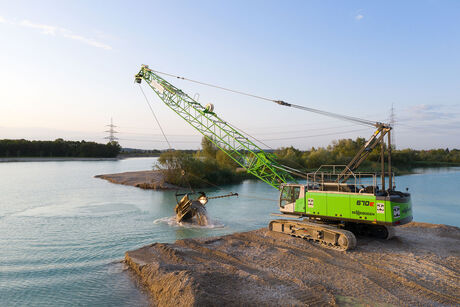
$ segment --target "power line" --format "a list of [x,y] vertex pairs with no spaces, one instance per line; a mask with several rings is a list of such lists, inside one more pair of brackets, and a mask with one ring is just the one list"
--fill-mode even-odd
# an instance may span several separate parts
[[[131,141],[143,142],[160,143],[167,143],[167,141],[165,140],[157,140],[139,139],[125,138],[121,138],[118,140]],[[197,144],[201,141],[197,140],[195,141],[174,141],[174,143],[188,143]]]
[[[247,131],[252,131],[252,135],[271,135],[275,134],[294,133],[302,132],[303,130],[314,131],[324,131],[334,129],[346,128],[351,127],[356,125],[350,125],[332,126],[326,127],[310,128],[310,126],[301,125],[303,126],[296,125],[301,128],[294,130],[280,130],[276,128],[274,132],[270,132],[263,128],[263,132],[256,132],[251,129],[243,131],[245,134],[250,135]],[[157,136],[162,136],[162,134],[149,133],[133,132],[122,132],[121,134],[125,135],[126,134],[133,135]],[[168,134],[169,137],[197,137],[200,135],[194,134]],[[242,131],[238,128],[231,124],[232,127]],[[121,126],[116,126],[119,127]]]
[[[138,135],[155,136],[162,136],[162,134],[147,133],[129,132],[124,132],[121,134],[129,134]],[[168,134],[171,138],[171,136],[188,137],[195,137],[198,135],[180,134]]]
[[[262,142],[265,141],[275,141],[282,140],[299,139],[317,137],[321,136],[336,135],[349,133],[354,132],[364,131],[364,128],[359,128],[361,129],[356,129],[344,131],[343,130],[339,131],[332,132],[320,134],[310,135],[293,136],[289,137],[277,138],[263,139],[259,139],[251,135],[245,133],[245,134],[254,139],[268,148],[273,149],[272,147]],[[163,143],[167,142],[164,140],[150,140],[146,139],[126,138],[120,138],[120,140],[135,141],[148,142]],[[173,142],[178,143],[197,143],[201,141],[197,139],[196,141],[186,140],[176,140]],[[200,135],[196,135],[197,138]]]
[[[302,127],[305,129],[309,131],[321,131],[334,129],[347,128],[351,126],[349,125],[344,125],[340,126],[334,126],[328,127],[316,128]],[[276,134],[293,133],[297,133],[303,131],[300,129],[295,130],[281,131],[280,130],[273,132],[266,132],[256,133],[254,134],[261,135],[271,135]]]
[[[365,131],[364,127],[359,129],[350,130],[344,131],[339,131],[327,133],[313,135],[309,135],[295,136],[279,138],[263,139],[259,139],[253,136],[249,135],[245,133],[245,134],[254,139],[268,148],[273,149],[272,147],[262,142],[265,141],[277,141],[282,140],[299,139],[317,137],[321,136],[336,135],[349,133],[354,132]],[[120,138],[120,140],[138,141],[147,142],[157,142],[155,143],[161,142],[165,142],[167,141],[157,140],[138,139],[128,138]],[[175,140],[175,143],[197,143],[200,141],[198,140],[194,141],[184,140]]]

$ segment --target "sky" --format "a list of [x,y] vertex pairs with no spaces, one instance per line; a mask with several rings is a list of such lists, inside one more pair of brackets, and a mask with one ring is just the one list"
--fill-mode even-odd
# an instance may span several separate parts
[[[90,140],[104,143],[111,117],[118,130],[119,143],[124,147],[150,149],[166,149],[167,145],[134,78],[142,64],[148,64],[151,68],[201,81],[309,107],[375,121],[388,122],[393,107],[394,121],[394,138],[397,148],[460,148],[460,1],[193,1],[0,1],[0,138]],[[231,124],[261,140],[270,148],[293,146],[302,149],[327,145],[336,139],[361,137],[370,138],[373,128],[281,106],[271,103],[171,78],[164,78],[203,104],[213,103],[217,114]],[[163,103],[144,83],[143,88],[172,146],[179,149],[199,149],[201,136]]]

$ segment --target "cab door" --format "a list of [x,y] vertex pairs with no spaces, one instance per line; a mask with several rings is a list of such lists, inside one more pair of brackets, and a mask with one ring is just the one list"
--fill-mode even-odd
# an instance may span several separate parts
[[280,192],[280,200],[279,204],[281,212],[288,213],[301,212],[305,212],[305,198],[299,199],[302,186],[298,185],[282,185]]

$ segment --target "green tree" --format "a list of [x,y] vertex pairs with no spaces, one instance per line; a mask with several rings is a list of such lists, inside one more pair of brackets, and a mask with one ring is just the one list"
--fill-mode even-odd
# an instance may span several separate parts
[[202,148],[201,152],[203,157],[215,160],[216,159],[216,155],[219,150],[215,144],[211,142],[208,138],[204,137],[203,136],[201,143]]

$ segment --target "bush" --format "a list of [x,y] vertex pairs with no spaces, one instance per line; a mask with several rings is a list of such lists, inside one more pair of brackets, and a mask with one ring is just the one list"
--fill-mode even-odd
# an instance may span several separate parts
[[236,173],[234,168],[219,165],[216,159],[197,157],[183,151],[169,151],[161,154],[158,160],[159,164],[158,168],[164,172],[166,182],[183,187],[190,187],[194,188],[199,187],[208,187],[242,182],[243,177]]

